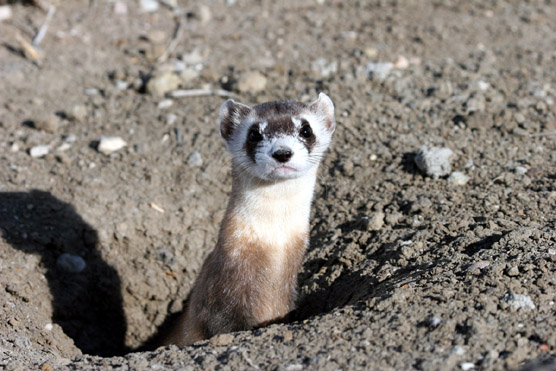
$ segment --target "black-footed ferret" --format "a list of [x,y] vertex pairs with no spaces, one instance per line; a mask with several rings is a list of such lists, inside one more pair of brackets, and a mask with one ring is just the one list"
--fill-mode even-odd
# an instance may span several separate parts
[[308,105],[293,101],[270,102],[251,107],[229,100],[222,104],[220,111],[220,132],[232,157],[232,170],[233,182],[231,196],[221,226],[217,244],[204,263],[191,293],[187,306],[168,336],[163,340],[163,344],[185,345],[223,333],[250,329],[281,319],[293,309],[297,293],[297,275],[308,245],[310,208],[319,164],[335,129],[334,106],[328,95],[320,93],[317,100]]

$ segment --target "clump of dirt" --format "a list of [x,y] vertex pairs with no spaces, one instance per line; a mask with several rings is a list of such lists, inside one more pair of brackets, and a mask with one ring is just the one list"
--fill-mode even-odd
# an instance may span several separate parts
[[[556,6],[542,2],[463,2],[217,1],[203,3],[163,1],[141,2],[117,0],[82,3],[51,1],[57,7],[41,43],[31,43],[47,17],[49,6],[2,1],[12,12],[1,24],[0,78],[0,275],[0,366],[8,369],[121,367],[134,368],[234,368],[499,369],[555,365],[556,187],[556,78],[554,53]],[[321,168],[313,207],[311,245],[299,276],[300,303],[287,322],[252,331],[216,337],[189,347],[142,348],[165,322],[180,311],[203,261],[214,245],[230,188],[230,163],[216,124],[220,104],[230,96],[249,105],[279,99],[313,100],[323,90],[336,102],[337,128],[332,146]],[[434,179],[419,171],[414,157],[422,146],[451,149],[451,174]],[[108,155],[96,150],[101,137],[120,137],[127,145]]]

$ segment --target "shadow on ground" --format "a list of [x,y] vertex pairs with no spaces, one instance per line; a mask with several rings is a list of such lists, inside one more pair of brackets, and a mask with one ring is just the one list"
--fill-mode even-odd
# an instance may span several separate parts
[[[33,190],[28,192],[0,193],[0,227],[4,240],[14,248],[29,254],[41,255],[41,263],[46,269],[46,275],[52,299],[53,313],[53,322],[59,324],[67,335],[73,339],[77,347],[84,353],[105,356],[110,356],[126,353],[124,339],[126,328],[121,292],[120,280],[116,271],[104,261],[97,250],[98,240],[97,232],[85,222],[70,204],[61,201],[44,191]],[[57,266],[57,258],[65,253],[82,257],[87,265],[81,273],[69,273]]]

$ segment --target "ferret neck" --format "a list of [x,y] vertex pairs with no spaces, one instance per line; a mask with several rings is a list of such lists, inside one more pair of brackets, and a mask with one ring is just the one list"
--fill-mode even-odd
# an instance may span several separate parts
[[282,199],[285,202],[293,201],[293,199],[301,199],[303,204],[307,202],[310,204],[315,186],[317,169],[316,166],[300,177],[292,179],[286,179],[274,181],[266,181],[239,174],[234,167],[233,172],[232,197],[242,198],[246,197],[251,198],[260,198],[260,201],[266,200],[278,200]]

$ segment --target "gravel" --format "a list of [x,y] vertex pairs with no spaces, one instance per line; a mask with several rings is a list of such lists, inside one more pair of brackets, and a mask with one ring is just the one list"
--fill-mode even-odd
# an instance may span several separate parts
[[[425,145],[420,148],[417,153],[414,160],[419,169],[427,175],[435,179],[447,175],[451,173],[451,159],[454,152],[448,148],[440,148],[430,147]],[[461,181],[461,177],[455,176],[460,179]]]

